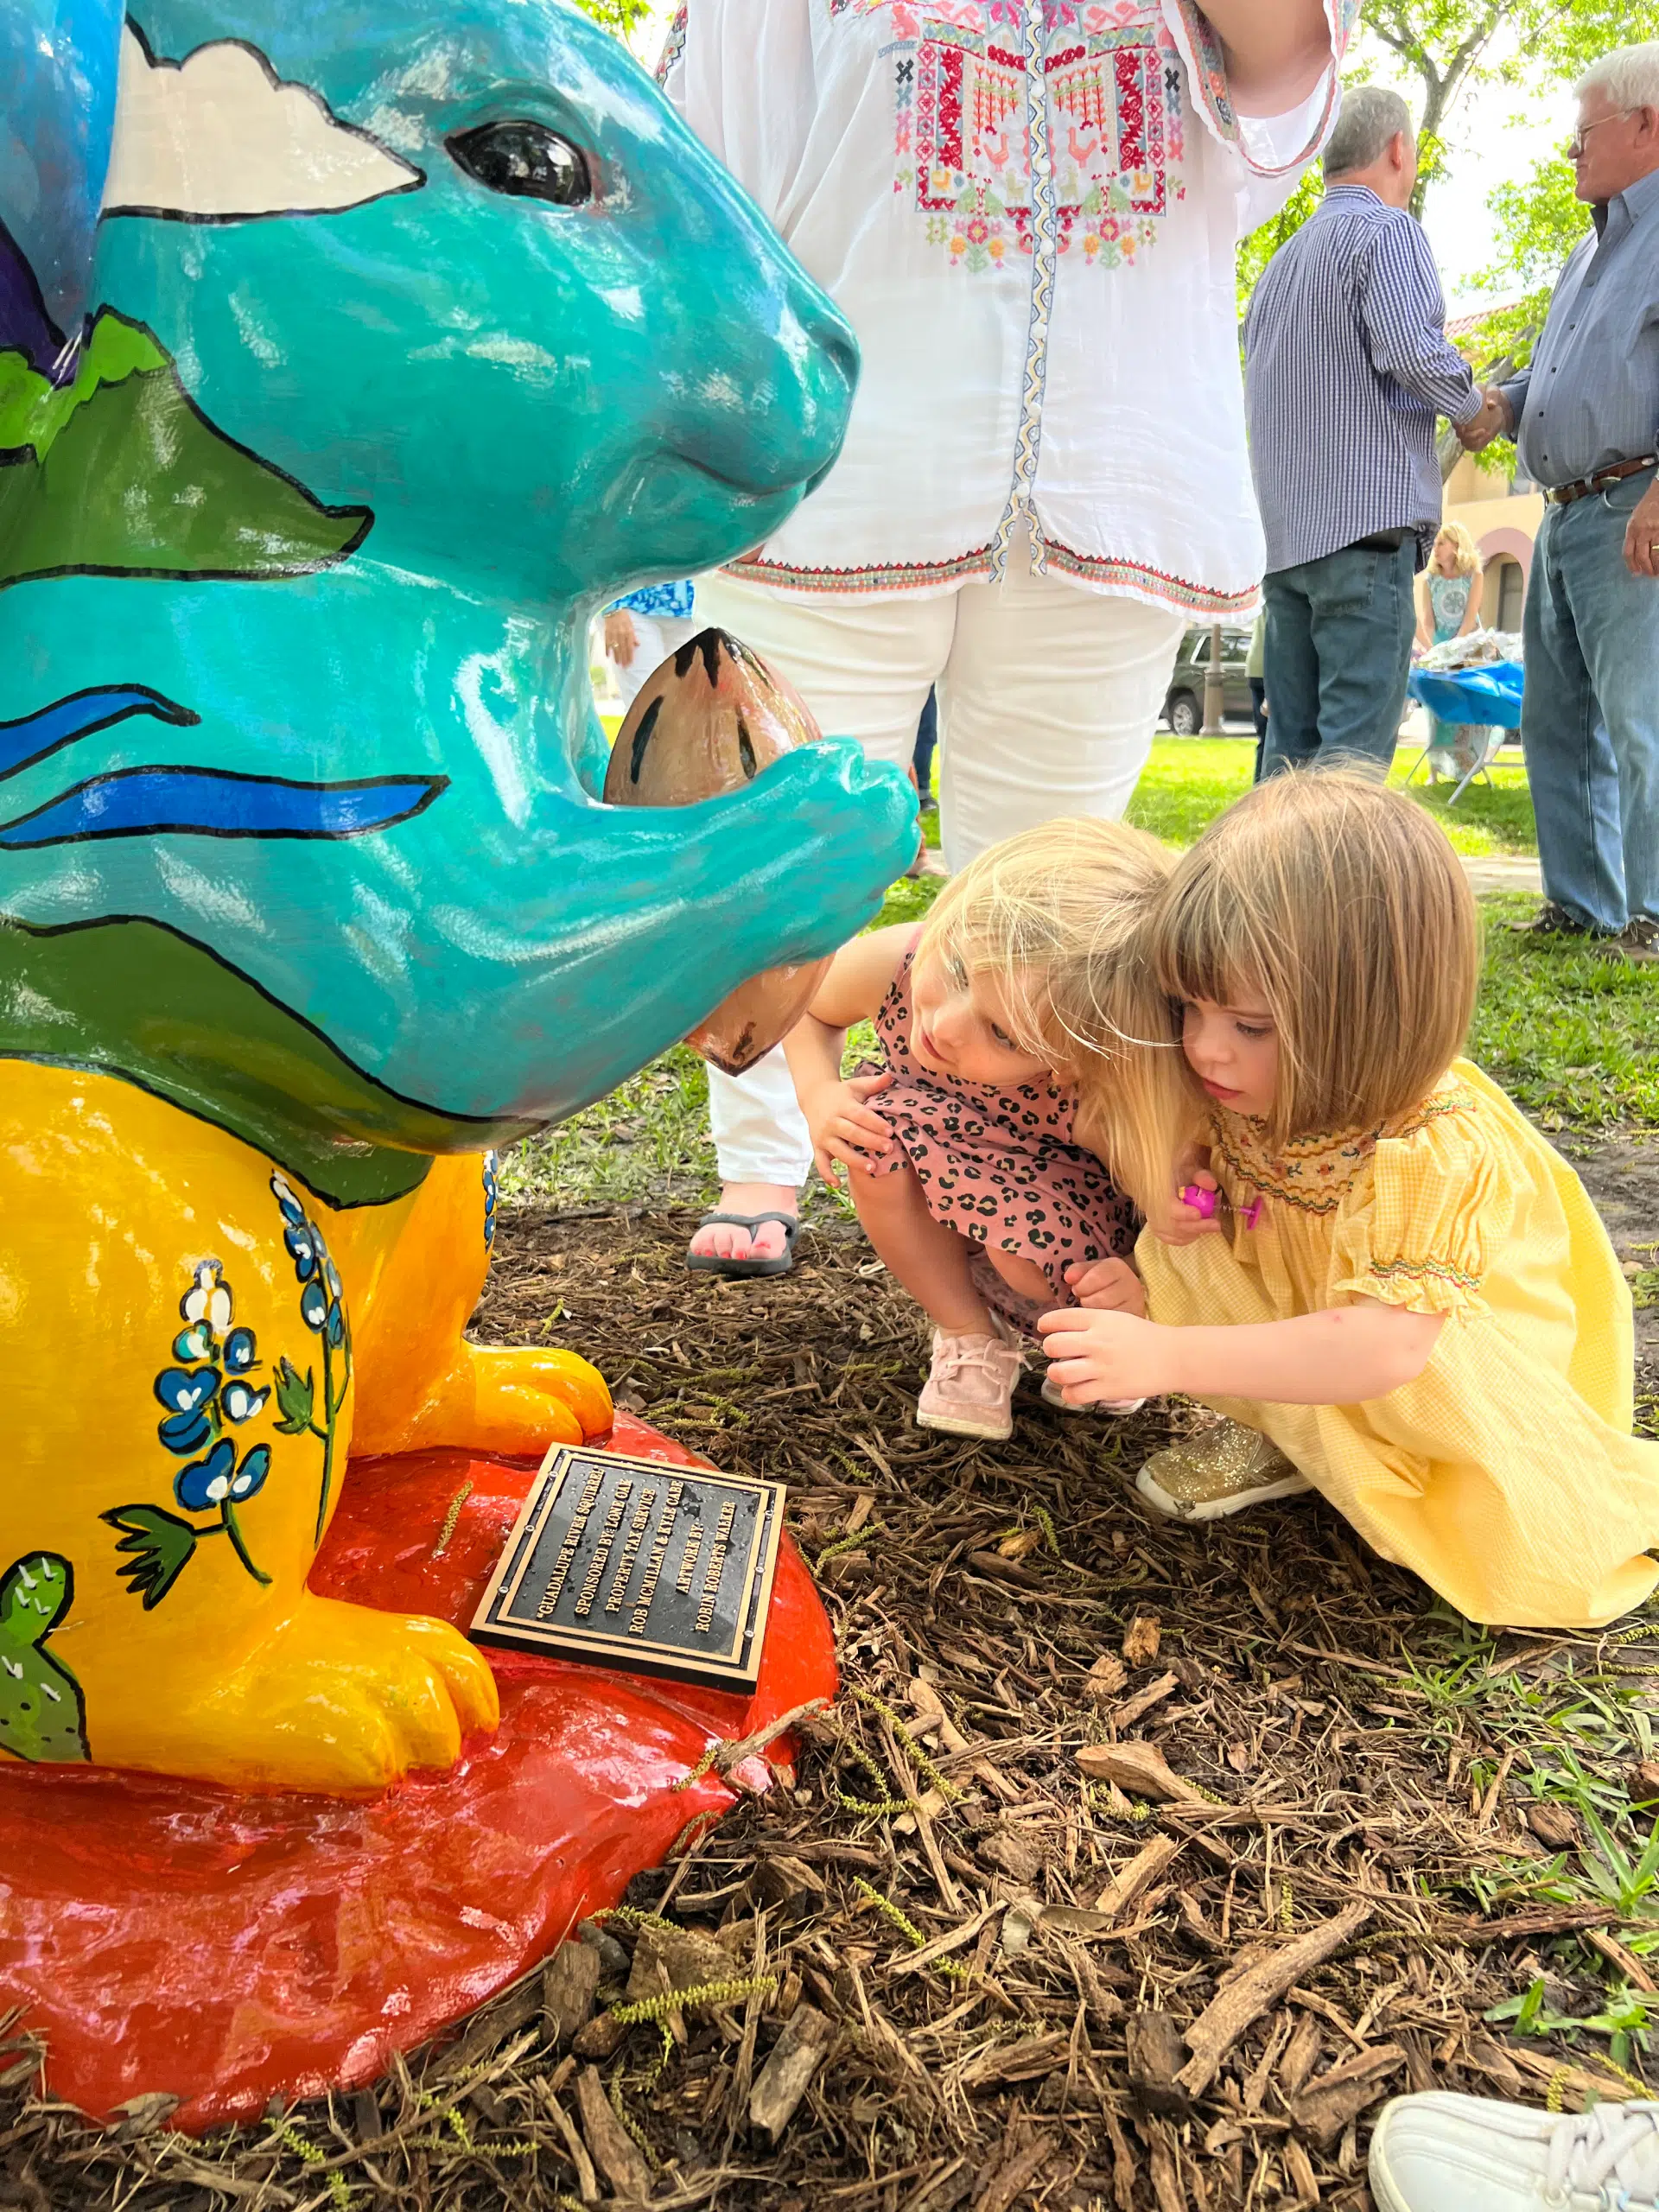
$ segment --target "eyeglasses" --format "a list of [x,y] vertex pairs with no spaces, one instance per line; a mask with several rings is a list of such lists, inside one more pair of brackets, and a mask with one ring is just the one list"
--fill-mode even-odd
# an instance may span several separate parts
[[1586,150],[1585,141],[1591,131],[1614,120],[1624,119],[1639,110],[1626,108],[1580,127],[1561,149],[1567,159],[1576,162]]

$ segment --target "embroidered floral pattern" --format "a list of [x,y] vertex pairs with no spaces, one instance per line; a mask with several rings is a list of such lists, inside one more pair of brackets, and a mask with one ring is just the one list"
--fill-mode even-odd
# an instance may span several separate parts
[[[932,563],[886,563],[845,569],[804,569],[755,556],[728,563],[728,573],[749,581],[806,593],[892,592],[988,577],[993,574],[994,546],[989,543],[957,557]],[[1248,609],[1257,596],[1253,588],[1228,594],[1129,560],[1084,556],[1039,533],[1033,539],[1033,556],[1049,570],[1057,569],[1105,588],[1135,591],[1163,604],[1198,614],[1229,616]]]
[[1415,1282],[1432,1281],[1442,1281],[1471,1292],[1478,1290],[1483,1279],[1446,1262],[1432,1260],[1412,1262],[1402,1258],[1385,1262],[1370,1262],[1367,1274],[1381,1282],[1405,1280]]
[[1364,1132],[1319,1133],[1292,1140],[1277,1154],[1268,1151],[1263,1122],[1218,1109],[1211,1116],[1213,1146],[1238,1185],[1320,1217],[1338,1211],[1361,1168],[1372,1158],[1380,1140],[1408,1140],[1445,1116],[1471,1109],[1477,1102],[1467,1089],[1459,1084],[1437,1092],[1407,1115]]
[[660,85],[664,84],[670,73],[681,59],[684,50],[687,35],[688,5],[683,0],[674,14],[655,72],[656,80]]
[[1252,607],[1258,595],[1254,586],[1230,594],[1204,586],[1130,560],[1083,555],[1050,538],[1041,547],[1046,568],[1065,573],[1106,589],[1135,591],[1166,605],[1196,614],[1226,616],[1240,614]]
[[1253,158],[1241,132],[1238,117],[1231,100],[1222,42],[1197,0],[1177,0],[1184,38],[1183,59],[1186,61],[1194,99],[1222,141],[1237,146],[1259,175],[1282,175],[1300,168],[1313,148],[1322,142],[1340,95],[1340,62],[1358,18],[1358,0],[1325,0],[1337,64],[1326,80],[1325,99],[1306,145],[1289,162],[1269,167]]
[[1360,1167],[1374,1154],[1379,1132],[1332,1136],[1321,1135],[1292,1141],[1279,1155],[1267,1152],[1263,1124],[1237,1115],[1212,1116],[1213,1144],[1237,1186],[1321,1217],[1337,1211]]
[[1154,236],[1158,221],[1184,194],[1180,60],[1155,0],[831,0],[831,16],[888,15],[895,96],[895,190],[913,200],[930,241],[963,270],[977,274],[1048,249],[1106,267],[1133,261]]

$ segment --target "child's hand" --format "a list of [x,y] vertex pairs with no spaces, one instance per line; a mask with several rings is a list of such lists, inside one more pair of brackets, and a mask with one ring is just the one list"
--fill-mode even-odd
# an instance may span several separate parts
[[1081,1407],[1101,1402],[1118,1402],[1162,1395],[1180,1386],[1174,1376],[1174,1343],[1179,1333],[1124,1312],[1088,1311],[1075,1308],[1047,1313],[1038,1320],[1049,1363],[1048,1376],[1061,1389],[1067,1405]]
[[1191,1148],[1176,1161],[1177,1194],[1173,1199],[1164,1222],[1153,1224],[1160,1242],[1183,1247],[1204,1236],[1220,1232],[1221,1223],[1217,1214],[1207,1217],[1179,1197],[1179,1190],[1193,1186],[1213,1192],[1220,1189],[1217,1179],[1201,1161],[1208,1160],[1208,1149]]
[[1126,1262],[1115,1258],[1092,1263],[1075,1263],[1065,1269],[1065,1277],[1081,1306],[1095,1310],[1123,1312],[1143,1317],[1147,1311],[1146,1292],[1138,1274]]
[[875,1173],[879,1164],[892,1154],[894,1141],[889,1123],[865,1103],[892,1083],[891,1073],[855,1077],[826,1086],[806,1102],[805,1109],[816,1166],[826,1184],[837,1184],[840,1166]]

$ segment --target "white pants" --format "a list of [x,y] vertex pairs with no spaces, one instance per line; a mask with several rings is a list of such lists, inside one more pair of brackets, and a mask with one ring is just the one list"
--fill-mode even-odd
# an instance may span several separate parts
[[[804,602],[719,573],[697,581],[698,622],[726,628],[774,664],[798,690],[827,736],[856,737],[870,756],[909,769],[918,719],[931,686],[938,686],[941,756],[940,804],[943,856],[954,872],[996,841],[1058,817],[1121,817],[1144,767],[1185,624],[1179,613],[1031,574],[1019,549],[1002,584],[970,582],[939,596]],[[810,1144],[781,1049],[772,1051],[738,1079],[709,1070],[710,1116],[722,1180],[801,1185],[811,1165]]]
[[699,610],[691,616],[648,616],[628,609],[637,639],[633,656],[626,667],[608,655],[625,714],[645,683],[666,658],[707,626]]

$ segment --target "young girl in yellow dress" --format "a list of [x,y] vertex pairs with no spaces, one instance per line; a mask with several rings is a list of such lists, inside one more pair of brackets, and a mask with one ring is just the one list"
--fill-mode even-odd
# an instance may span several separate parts
[[[1151,1314],[1071,1309],[1042,1319],[1052,1376],[1073,1403],[1185,1391],[1229,1417],[1223,1426],[1147,1463],[1139,1486],[1165,1512],[1205,1518],[1312,1484],[1386,1558],[1408,1566],[1470,1618],[1498,1625],[1599,1626],[1640,1604],[1659,1580],[1659,1444],[1634,1440],[1631,1298],[1603,1226],[1577,1177],[1493,1083],[1459,1056],[1473,1008],[1479,963],[1478,917],[1463,873],[1440,830],[1411,802],[1352,777],[1317,772],[1261,785],[1215,824],[1177,867],[1154,929],[1158,978],[1178,1009],[1192,1099],[1216,1185],[1214,1222],[1183,1208],[1185,1243],[1146,1233],[1136,1249]],[[1073,1294],[1122,1307],[1122,1273],[1075,1269]]]

